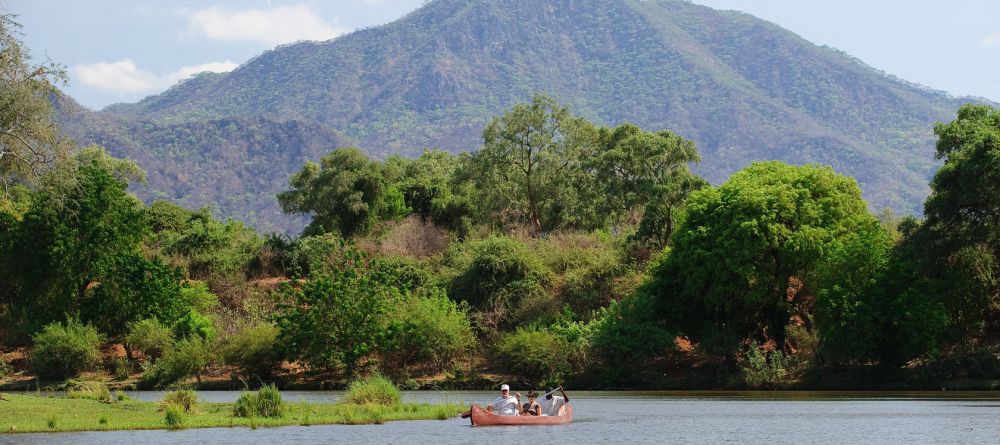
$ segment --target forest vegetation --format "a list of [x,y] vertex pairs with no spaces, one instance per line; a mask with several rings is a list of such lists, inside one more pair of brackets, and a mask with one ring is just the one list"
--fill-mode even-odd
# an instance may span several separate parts
[[941,166],[931,182],[923,219],[870,212],[857,181],[821,164],[792,165],[781,161],[751,162],[715,188],[691,170],[701,157],[696,143],[670,130],[629,124],[598,125],[544,94],[501,110],[482,128],[481,150],[460,155],[430,149],[415,157],[372,158],[358,148],[333,148],[317,162],[305,161],[275,198],[284,212],[309,220],[301,235],[263,234],[236,220],[218,220],[206,209],[189,209],[161,199],[147,206],[128,190],[147,176],[135,161],[114,158],[100,146],[75,146],[56,129],[51,99],[64,75],[57,65],[32,65],[11,17],[3,16],[0,165],[0,376],[9,384],[54,384],[82,376],[122,380],[144,388],[189,384],[343,387],[357,377],[379,373],[403,387],[440,386],[481,388],[500,378],[532,386],[556,383],[591,388],[887,388],[995,387],[1000,378],[998,330],[1000,299],[1000,111],[985,105],[963,105],[953,120],[933,127]]

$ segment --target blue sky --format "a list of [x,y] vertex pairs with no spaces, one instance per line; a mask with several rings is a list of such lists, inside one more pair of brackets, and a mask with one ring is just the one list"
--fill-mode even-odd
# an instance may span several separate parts
[[[361,27],[374,26],[392,21],[419,7],[425,0],[170,0],[63,0],[0,0],[0,9],[20,15],[19,21],[25,26],[23,37],[36,59],[49,59],[67,66],[71,79],[66,91],[87,107],[98,108],[117,102],[131,102],[162,91],[182,79],[200,71],[226,71],[279,44],[303,40],[326,40]],[[693,0],[714,8],[741,10],[776,23],[816,43],[838,48],[877,68],[902,78],[954,94],[982,96],[1000,102],[1000,0]]]

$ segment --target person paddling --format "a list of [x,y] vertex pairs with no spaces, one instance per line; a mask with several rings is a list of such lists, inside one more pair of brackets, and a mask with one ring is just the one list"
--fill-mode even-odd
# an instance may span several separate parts
[[487,405],[486,410],[495,414],[502,416],[517,416],[521,409],[520,402],[520,394],[518,393],[514,396],[510,395],[510,389],[508,384],[502,384],[500,388],[500,395],[489,404]]
[[[569,402],[569,398],[563,390],[562,385],[557,388],[549,388],[545,397],[539,404],[541,408],[541,415],[548,416],[559,416],[561,408]],[[556,396],[552,394],[558,390],[563,396]]]

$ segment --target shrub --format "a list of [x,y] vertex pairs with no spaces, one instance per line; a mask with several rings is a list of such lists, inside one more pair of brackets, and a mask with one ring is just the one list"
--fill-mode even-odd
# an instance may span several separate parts
[[177,342],[175,347],[167,351],[156,363],[151,369],[152,375],[144,376],[149,380],[162,384],[167,384],[175,382],[194,376],[200,381],[202,369],[210,363],[212,358],[212,352],[209,344],[199,336],[193,336]]
[[118,357],[113,360],[112,363],[113,370],[116,380],[127,380],[130,376],[132,368],[132,364],[127,358],[123,357]]
[[125,340],[129,347],[141,352],[145,356],[154,361],[158,358],[167,350],[173,347],[174,341],[173,334],[170,328],[164,325],[158,319],[145,319],[132,324]]
[[614,252],[610,251],[603,251],[598,255],[591,255],[587,258],[588,264],[569,270],[561,287],[560,292],[565,302],[569,304],[575,313],[585,316],[608,305],[614,300],[619,300],[632,291],[631,287],[628,282],[622,283],[624,277],[628,276],[632,271],[623,265]]
[[277,342],[278,328],[269,323],[260,323],[258,324],[241,324],[235,332],[224,337],[220,342],[220,354],[226,363],[237,367],[249,376],[257,376],[263,378],[270,377],[281,362],[281,356]]
[[382,355],[384,371],[405,374],[411,364],[424,365],[436,371],[444,370],[456,363],[474,343],[475,339],[465,309],[452,301],[441,291],[432,292],[427,295],[409,297],[395,308],[391,317],[387,344]]
[[210,340],[214,338],[215,334],[213,319],[193,309],[178,320],[174,326],[174,334],[176,338],[183,338],[195,336],[205,340]]
[[66,388],[67,390],[66,397],[72,399],[80,399],[93,400],[108,403],[116,401],[114,397],[107,386],[102,383],[96,382],[79,382],[72,380],[67,382]]
[[195,310],[201,313],[206,313],[218,307],[219,305],[219,298],[215,295],[211,293],[206,283],[201,281],[187,281],[180,289],[180,295],[182,300]]
[[748,347],[740,363],[744,381],[750,388],[773,387],[783,382],[787,374],[786,368],[787,360],[782,352],[778,350],[767,351],[756,342],[752,342]]
[[502,336],[496,346],[497,359],[507,369],[517,375],[526,379],[533,385],[547,385],[557,383],[571,374],[572,370],[567,355],[567,344],[563,339],[550,333],[534,329],[526,329],[522,328]]
[[94,327],[70,320],[65,326],[57,322],[45,326],[43,330],[33,336],[34,347],[31,356],[31,366],[33,371],[42,378],[51,379],[62,379],[75,376],[85,370],[93,369],[99,365],[101,358],[100,345],[103,339]]
[[551,273],[527,248],[524,244],[510,238],[502,237],[492,237],[484,240],[454,247],[445,261],[461,270],[460,275],[453,280],[449,289],[449,294],[458,299],[469,301],[474,307],[481,308],[498,304],[508,307],[515,307],[527,289],[547,283]]
[[0,378],[4,378],[13,371],[12,367],[11,367],[0,353]]
[[369,263],[363,252],[351,249],[344,254],[350,259],[339,268],[313,275],[298,288],[287,285],[278,293],[278,299],[283,302],[277,309],[276,323],[279,329],[279,342],[287,346],[287,356],[292,359],[300,359],[311,366],[332,369],[342,366],[348,375],[353,374],[361,359],[378,349],[386,335],[389,310],[402,299],[400,288],[386,283],[385,274],[373,272],[379,270],[377,258]]
[[353,381],[349,386],[342,403],[358,405],[371,404],[385,406],[396,406],[400,403],[401,399],[400,391],[392,382],[382,375],[369,376],[369,377]]
[[620,301],[614,301],[607,307],[599,311],[591,323],[592,334],[591,341],[597,361],[592,368],[601,378],[603,384],[621,386],[639,383],[636,370],[647,368],[655,359],[675,351],[674,341],[676,337],[675,333],[667,330],[656,317],[656,299],[642,292],[639,292]]
[[184,410],[176,406],[170,406],[165,409],[165,422],[169,429],[178,429],[183,428],[185,420]]
[[194,390],[187,389],[185,390],[178,390],[167,393],[161,403],[161,407],[168,409],[174,406],[184,412],[191,412],[197,407],[197,396]]
[[449,251],[444,263],[458,272],[451,281],[447,293],[454,299],[468,302],[474,310],[475,325],[486,336],[493,337],[510,327],[514,309],[520,307],[523,300],[528,299],[538,302],[540,295],[548,294],[546,288],[551,278],[551,272],[522,242],[506,237],[493,237],[483,240],[455,245]]
[[237,417],[281,417],[284,412],[284,407],[280,393],[274,385],[267,385],[256,391],[244,392],[234,405],[234,415]]

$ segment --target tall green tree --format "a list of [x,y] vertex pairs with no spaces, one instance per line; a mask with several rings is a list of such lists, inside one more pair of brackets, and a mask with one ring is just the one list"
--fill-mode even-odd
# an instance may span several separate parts
[[345,237],[367,234],[378,222],[401,219],[409,213],[402,193],[395,186],[380,163],[370,159],[358,148],[342,148],[324,156],[319,164],[310,161],[290,179],[291,190],[279,193],[277,197],[284,212],[294,214],[313,213],[312,220],[304,231],[304,235],[316,235],[335,231]]
[[594,224],[594,203],[581,193],[593,192],[593,186],[580,183],[589,179],[584,170],[582,162],[596,146],[597,132],[593,125],[583,119],[571,115],[569,109],[545,95],[536,95],[531,102],[518,104],[505,114],[494,119],[483,131],[484,146],[472,157],[478,167],[477,188],[485,198],[482,204],[490,207],[491,213],[513,222],[526,223],[536,236],[543,231],[564,227],[581,227]]
[[63,68],[53,63],[32,64],[30,53],[20,40],[21,26],[12,15],[4,14],[0,16],[0,201],[6,200],[11,186],[18,183],[38,184],[43,172],[66,154],[67,146],[56,127],[50,98],[60,94],[56,86],[66,78]]
[[[8,322],[18,327],[18,337],[22,340],[45,324],[78,315],[105,332],[121,335],[122,322],[129,322],[133,318],[170,318],[178,312],[174,309],[178,276],[158,263],[148,261],[142,256],[141,243],[148,230],[145,210],[140,201],[126,191],[128,183],[115,175],[131,169],[130,164],[113,159],[93,148],[88,148],[48,172],[23,218],[12,231],[13,235],[5,254],[0,278],[8,283]],[[154,292],[153,287],[165,286]]]
[[699,162],[700,158],[694,143],[669,131],[647,132],[635,125],[626,123],[614,128],[601,128],[600,133],[600,147],[589,163],[596,174],[596,182],[603,190],[609,213],[620,221],[640,221],[638,237],[657,246],[663,246],[672,232],[677,218],[677,211],[691,192],[708,185],[706,181],[690,172],[689,164]]
[[916,255],[924,260],[923,273],[939,281],[933,291],[942,297],[942,304],[949,309],[953,335],[957,338],[974,339],[984,334],[987,328],[1000,329],[1000,262],[1000,111],[984,105],[968,104],[960,108],[955,121],[935,126],[935,132],[938,136],[937,155],[944,163],[931,182],[932,193],[925,203],[926,222],[922,229],[930,233]]
[[668,323],[712,350],[731,353],[746,339],[773,339],[783,348],[790,317],[803,301],[795,282],[807,280],[832,244],[874,221],[861,197],[861,191],[853,179],[836,174],[830,168],[813,165],[795,166],[773,161],[756,163],[736,173],[721,187],[694,192],[688,202],[685,218],[672,237],[673,247],[666,259],[651,272],[652,278],[642,290],[658,299],[660,310]]
[[389,171],[388,176],[398,178],[398,188],[403,194],[406,205],[424,221],[431,221],[435,224],[461,233],[467,231],[471,221],[473,203],[468,187],[469,181],[465,180],[459,172],[465,158],[440,150],[427,150],[415,159],[411,160],[396,156],[388,158],[385,163],[385,168]]
[[390,309],[402,301],[403,294],[399,286],[390,284],[378,259],[369,260],[361,251],[351,248],[345,250],[342,264],[313,274],[298,287],[286,286],[279,294],[279,305],[275,316],[279,343],[284,345],[289,358],[302,360],[311,366],[322,369],[343,369],[349,376],[354,374],[362,358],[378,350],[383,344],[387,335]]

